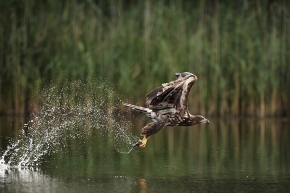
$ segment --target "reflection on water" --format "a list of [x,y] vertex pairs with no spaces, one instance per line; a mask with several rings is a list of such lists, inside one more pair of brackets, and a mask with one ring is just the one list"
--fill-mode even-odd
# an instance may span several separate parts
[[[69,138],[62,147],[60,151],[45,157],[45,161],[41,167],[28,170],[1,170],[0,181],[0,189],[11,192],[15,191],[26,192],[107,192],[241,192],[284,192],[290,188],[290,133],[289,120],[250,120],[236,119],[229,121],[223,121],[211,119],[211,124],[189,127],[167,128],[150,138],[145,149],[135,149],[129,154],[122,154],[114,149],[114,141],[107,139],[111,136],[98,135],[95,131],[85,138]],[[3,139],[5,134],[14,137],[12,133],[7,132],[12,128],[1,118],[1,149],[5,149]],[[137,134],[144,123],[137,120],[135,124]]]

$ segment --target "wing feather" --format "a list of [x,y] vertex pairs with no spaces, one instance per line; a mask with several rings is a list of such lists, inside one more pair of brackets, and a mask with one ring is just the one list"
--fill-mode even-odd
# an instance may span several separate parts
[[157,110],[161,109],[170,108],[175,107],[173,108],[179,109],[181,108],[185,110],[187,106],[188,95],[192,86],[197,79],[196,75],[191,74],[184,77],[179,76],[177,80],[171,81],[172,82],[162,84],[162,86],[155,89],[146,95],[146,105],[151,109]]
[[172,102],[172,100],[166,101],[167,99],[168,100],[168,97],[171,97],[178,93],[182,88],[183,82],[185,80],[179,79],[178,80],[170,81],[172,82],[162,84],[162,86],[155,89],[146,95],[146,104],[149,106],[153,105],[153,106],[165,101],[168,102],[171,103],[175,101],[173,100]]
[[196,77],[189,77],[189,78],[185,80],[183,86],[182,93],[179,100],[179,108],[184,109],[182,110],[187,110],[188,104],[188,96],[191,89],[193,85],[197,79]]

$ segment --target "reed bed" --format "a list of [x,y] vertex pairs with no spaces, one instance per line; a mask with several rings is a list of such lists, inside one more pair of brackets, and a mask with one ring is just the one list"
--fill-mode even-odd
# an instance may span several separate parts
[[194,86],[190,96],[189,107],[193,113],[199,112],[208,116],[289,116],[290,112],[290,67],[289,63],[290,57],[290,5],[286,0],[278,1],[208,1],[204,0],[196,1],[121,1],[58,1],[54,0],[43,2],[32,0],[25,1],[4,1],[0,3],[1,10],[0,19],[1,24],[0,33],[0,59],[1,70],[0,87],[1,91],[0,100],[0,110],[1,114],[22,113],[31,111],[40,97],[44,88],[49,84],[68,84],[73,81],[79,80],[85,83],[91,82],[99,78],[105,79],[102,84],[114,84],[118,92],[125,98],[140,105],[144,104],[144,94],[163,83],[172,80],[175,72],[189,71],[197,75],[199,80]]

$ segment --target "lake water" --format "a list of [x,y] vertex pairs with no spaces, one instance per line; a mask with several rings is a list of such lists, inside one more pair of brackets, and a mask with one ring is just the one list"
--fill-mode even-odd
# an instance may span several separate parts
[[[64,137],[62,141],[57,147],[57,151],[53,151],[43,156],[43,161],[37,166],[26,168],[0,168],[0,186],[1,192],[112,192],[245,192],[288,192],[290,188],[290,130],[289,121],[284,119],[269,119],[264,120],[254,119],[236,119],[226,120],[210,119],[211,123],[207,125],[174,128],[168,127],[151,137],[148,141],[146,148],[142,149],[134,149],[128,154],[120,152],[120,148],[116,148],[118,138],[112,138],[113,133],[100,134],[101,130],[89,130],[77,124],[78,129],[88,133],[84,136],[77,133],[68,139]],[[10,138],[15,140],[22,131],[24,122],[2,117],[0,129],[0,141],[2,155]],[[149,120],[140,120],[136,118],[133,125],[133,129],[125,132],[131,132],[133,136],[138,136],[139,129]],[[121,148],[126,149],[124,144]]]

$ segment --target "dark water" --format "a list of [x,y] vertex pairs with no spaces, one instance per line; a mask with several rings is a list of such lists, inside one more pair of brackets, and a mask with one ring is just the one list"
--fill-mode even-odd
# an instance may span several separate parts
[[[44,162],[37,167],[18,169],[0,169],[0,186],[1,192],[280,192],[288,192],[290,188],[290,128],[288,120],[276,119],[267,120],[243,119],[237,119],[222,121],[215,119],[210,119],[211,123],[207,125],[174,128],[168,127],[150,138],[145,149],[135,149],[128,154],[120,153],[114,146],[117,141],[111,140],[111,133],[98,134],[99,131],[92,131],[85,137],[76,137],[65,139],[57,151],[44,156]],[[23,127],[23,122],[6,118],[1,118],[0,137],[1,151],[5,150],[9,138],[17,138],[17,134]],[[131,133],[138,136],[138,130],[149,120],[137,120]]]

